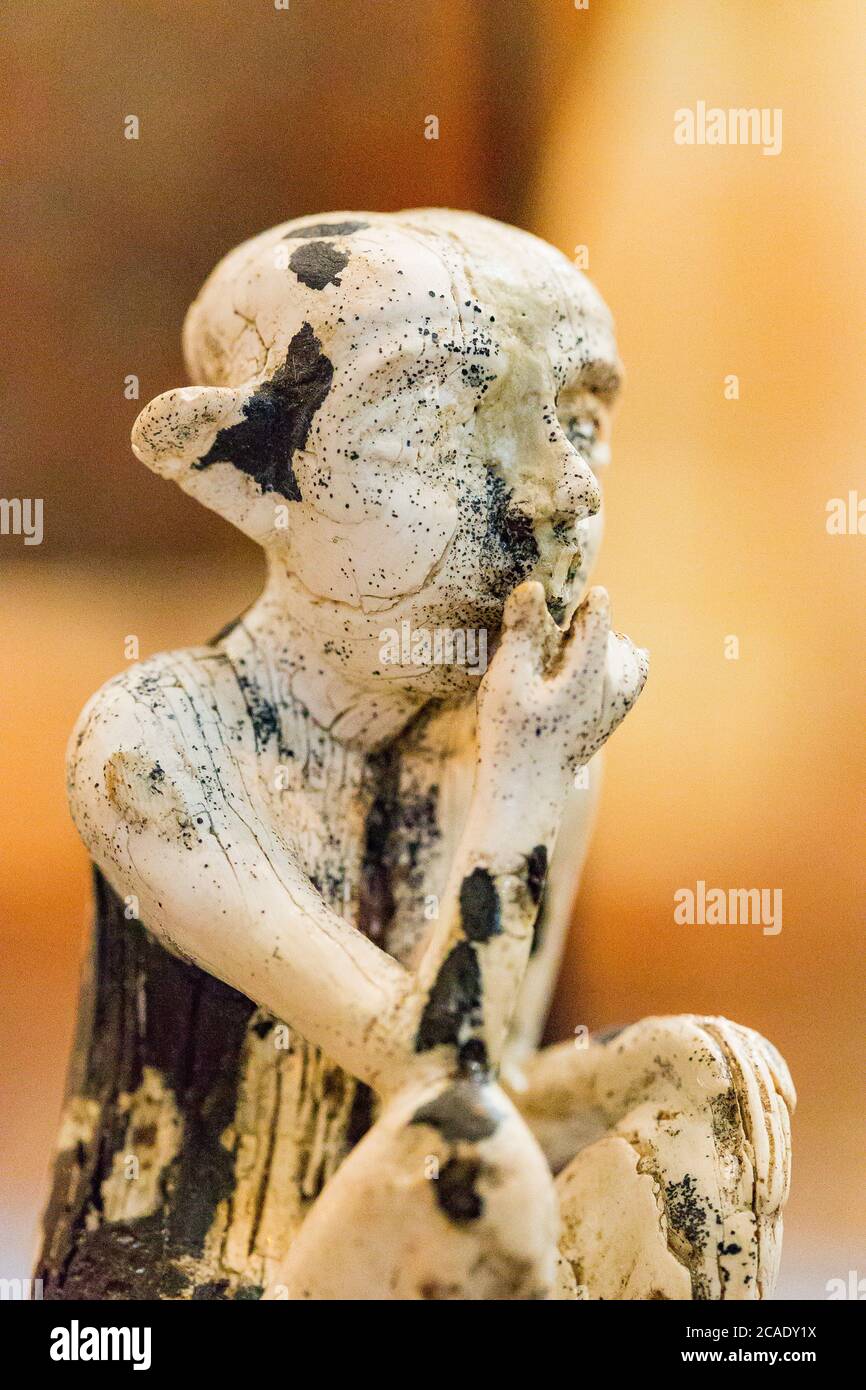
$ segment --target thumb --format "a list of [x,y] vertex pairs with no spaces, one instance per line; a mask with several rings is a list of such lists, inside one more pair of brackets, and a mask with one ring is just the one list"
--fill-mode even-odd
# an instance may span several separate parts
[[600,724],[606,738],[618,726],[635,703],[645,684],[648,673],[648,654],[646,650],[635,646],[628,637],[611,632],[608,636],[605,677]]

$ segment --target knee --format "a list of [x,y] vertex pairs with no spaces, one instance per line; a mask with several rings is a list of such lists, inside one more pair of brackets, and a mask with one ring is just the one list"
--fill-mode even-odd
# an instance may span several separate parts
[[599,1098],[605,1106],[622,1113],[652,1099],[660,1104],[675,1103],[677,1108],[703,1109],[721,1106],[732,1091],[751,1096],[753,1103],[769,1111],[780,1099],[789,1113],[793,1109],[796,1097],[788,1069],[777,1050],[759,1034],[719,1016],[682,1015],[650,1017],[623,1030],[605,1045]]

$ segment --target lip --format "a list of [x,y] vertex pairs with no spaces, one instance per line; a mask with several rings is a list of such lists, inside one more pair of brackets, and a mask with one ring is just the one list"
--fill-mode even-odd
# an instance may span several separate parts
[[564,593],[569,586],[569,579],[579,568],[582,561],[582,552],[579,544],[576,540],[573,544],[563,548],[556,560],[550,577],[550,593]]
[[586,583],[582,583],[579,590],[575,588],[575,580],[583,565],[583,553],[581,547],[576,544],[563,549],[556,562],[549,578],[545,583],[546,603],[549,614],[557,624],[562,626],[568,610],[573,609],[582,598]]

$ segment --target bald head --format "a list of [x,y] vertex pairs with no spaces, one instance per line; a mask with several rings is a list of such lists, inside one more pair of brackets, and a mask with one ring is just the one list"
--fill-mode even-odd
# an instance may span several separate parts
[[595,290],[561,253],[532,235],[472,214],[431,209],[392,214],[337,213],[285,223],[241,245],[216,266],[186,317],[183,343],[191,377],[202,385],[166,393],[141,412],[132,443],[139,457],[256,538],[316,598],[355,609],[361,628],[410,602],[413,617],[470,618],[496,626],[507,591],[528,575],[544,581],[556,617],[564,616],[594,547],[591,522],[601,504],[593,460],[603,458],[606,411],[618,385],[618,366],[610,316]]

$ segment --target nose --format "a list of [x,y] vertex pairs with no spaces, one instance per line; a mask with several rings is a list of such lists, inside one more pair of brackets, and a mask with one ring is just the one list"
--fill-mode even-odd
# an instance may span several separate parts
[[569,520],[582,520],[594,515],[600,510],[602,498],[598,481],[585,458],[565,440],[555,461],[555,481],[553,495],[553,508],[556,515]]

